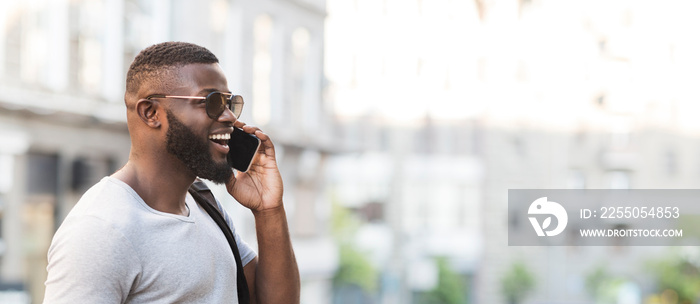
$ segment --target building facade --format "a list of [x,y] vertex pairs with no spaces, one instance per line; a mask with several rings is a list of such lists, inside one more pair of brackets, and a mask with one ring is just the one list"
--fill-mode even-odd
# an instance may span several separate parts
[[[39,1],[3,1],[0,6],[0,142],[0,240],[0,287],[8,297],[17,289],[34,303],[41,303],[46,272],[46,253],[53,233],[84,191],[101,178],[117,170],[127,161],[130,145],[123,103],[126,70],[137,53],[149,45],[164,41],[188,41],[207,47],[217,55],[227,76],[230,88],[245,98],[246,104],[241,120],[259,126],[274,138],[278,153],[278,160],[285,183],[285,198],[291,231],[302,277],[302,297],[306,303],[327,303],[330,296],[330,279],[336,267],[337,252],[327,232],[329,210],[322,194],[325,179],[320,174],[333,147],[333,121],[323,95],[325,82],[323,71],[325,2],[316,0],[282,1],[237,1],[119,0]],[[255,244],[254,219],[219,187],[212,188],[233,215],[243,237]]]
[[[464,1],[337,1],[329,1],[328,71],[334,102],[345,139],[362,143],[359,152],[334,161],[333,185],[346,205],[367,220],[367,233],[359,233],[357,242],[379,257],[375,265],[385,275],[378,303],[419,303],[421,293],[435,287],[433,256],[449,256],[453,269],[465,277],[464,292],[471,303],[508,303],[501,282],[514,263],[524,262],[537,283],[524,303],[585,303],[603,301],[587,290],[586,281],[596,267],[602,267],[634,289],[632,304],[658,292],[654,274],[643,267],[647,260],[661,256],[670,248],[590,247],[508,247],[507,225],[520,225],[529,230],[529,224],[508,211],[508,189],[618,189],[695,188],[700,180],[698,149],[697,93],[691,89],[700,79],[695,71],[700,67],[696,54],[700,41],[692,32],[699,24],[692,14],[698,5],[682,0],[663,5],[624,1],[490,0]],[[379,202],[384,216],[378,223],[369,213]],[[340,39],[349,41],[345,47],[331,41]],[[347,26],[354,20],[364,20],[361,25]]]

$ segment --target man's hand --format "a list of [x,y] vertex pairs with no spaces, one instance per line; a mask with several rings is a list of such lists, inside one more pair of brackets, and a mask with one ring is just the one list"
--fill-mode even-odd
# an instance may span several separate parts
[[234,126],[243,129],[246,133],[253,134],[261,140],[261,145],[248,171],[246,172],[236,172],[227,183],[227,190],[240,204],[256,212],[277,208],[282,206],[283,183],[276,162],[274,145],[268,135],[262,132],[259,128],[245,125],[243,122],[237,121]]
[[248,172],[237,172],[227,183],[228,192],[242,205],[252,210],[255,219],[259,256],[243,268],[249,283],[249,289],[251,296],[251,304],[266,303],[281,303],[298,304],[300,300],[300,277],[289,233],[286,216],[282,200],[283,186],[281,176],[277,166],[274,147],[269,137],[258,128],[245,125],[237,120],[233,126],[241,128],[247,133],[254,134],[261,140],[261,144]]

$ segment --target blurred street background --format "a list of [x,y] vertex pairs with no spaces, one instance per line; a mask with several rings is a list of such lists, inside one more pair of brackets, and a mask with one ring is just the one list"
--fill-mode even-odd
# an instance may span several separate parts
[[[302,280],[302,304],[496,304],[541,303],[700,304],[700,249],[696,247],[627,247],[614,244],[596,247],[508,247],[507,225],[530,225],[507,212],[508,189],[695,189],[700,185],[700,89],[700,2],[691,0],[182,0],[0,0],[0,303],[42,303],[46,273],[46,253],[54,232],[85,190],[126,163],[130,146],[123,102],[126,69],[140,49],[162,41],[187,41],[205,46],[219,57],[232,91],[247,100],[241,120],[260,127],[274,139],[285,184],[285,202]],[[215,194],[232,214],[240,234],[255,245],[253,216],[226,194],[225,189],[214,186]],[[699,221],[684,223],[687,233],[700,233]]]

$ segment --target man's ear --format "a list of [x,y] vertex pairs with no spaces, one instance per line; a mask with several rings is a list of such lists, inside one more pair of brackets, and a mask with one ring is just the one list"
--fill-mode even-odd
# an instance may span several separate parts
[[158,128],[162,125],[159,114],[162,109],[156,100],[148,99],[141,99],[137,101],[135,106],[136,112],[138,116],[144,123],[150,127],[154,128]]

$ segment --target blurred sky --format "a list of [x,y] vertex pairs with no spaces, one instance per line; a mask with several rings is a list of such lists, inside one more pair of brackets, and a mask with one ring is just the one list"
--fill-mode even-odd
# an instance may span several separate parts
[[600,117],[596,117],[596,100],[603,95],[607,109],[625,119],[664,124],[674,121],[674,126],[693,132],[700,130],[700,122],[694,115],[700,108],[700,95],[695,88],[700,79],[700,37],[696,32],[700,25],[696,12],[700,11],[700,2],[672,0],[661,3],[654,1],[603,0],[455,1],[442,0],[412,1],[329,0],[326,39],[326,72],[331,82],[336,85],[334,94],[336,109],[342,116],[380,115],[398,123],[408,124],[428,113],[436,119],[458,119],[480,117],[503,123],[525,120],[551,128],[574,128],[582,119],[595,124]]

